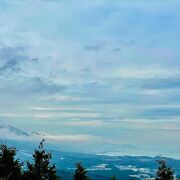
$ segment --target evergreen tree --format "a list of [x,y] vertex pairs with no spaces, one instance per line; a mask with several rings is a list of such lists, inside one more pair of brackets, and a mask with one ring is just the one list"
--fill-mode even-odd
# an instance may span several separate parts
[[45,140],[42,140],[37,150],[36,148],[33,156],[34,163],[27,162],[27,170],[24,175],[25,177],[25,179],[34,180],[55,180],[59,179],[56,174],[56,170],[55,165],[50,166],[50,161],[52,158],[52,157],[51,153],[46,153],[43,147],[43,144]]
[[6,145],[1,145],[0,148],[0,179],[17,180],[21,179],[22,177],[22,173],[21,175],[22,169],[22,165],[19,161],[18,159],[15,159],[16,153],[16,148],[12,147],[11,148]]
[[112,180],[116,180],[116,176],[113,176],[109,179]]
[[166,162],[165,160],[160,160],[159,162],[158,160],[159,166],[156,174],[156,178],[154,179],[159,180],[173,180],[174,178],[173,176],[174,172],[171,167],[167,167]]
[[87,175],[88,171],[83,167],[81,163],[77,163],[76,165],[76,169],[74,175],[73,176],[74,180],[88,180],[89,178]]

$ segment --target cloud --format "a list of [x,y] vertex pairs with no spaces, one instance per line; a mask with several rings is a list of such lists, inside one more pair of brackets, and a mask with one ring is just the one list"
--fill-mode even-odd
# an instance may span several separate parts
[[59,134],[55,135],[49,134],[42,132],[38,132],[28,133],[21,130],[13,127],[11,126],[4,125],[0,125],[0,131],[1,139],[8,139],[19,140],[36,141],[40,141],[41,139],[45,139],[49,141],[64,142],[84,142],[91,141],[96,139],[100,139],[100,137],[93,136],[86,134]]
[[32,115],[34,116],[30,116],[37,119],[37,118],[48,119],[46,120],[50,119],[65,118],[98,118],[99,116],[99,114],[97,113],[79,112],[64,112],[66,111],[59,113],[41,113],[37,114],[39,113]]
[[27,49],[26,47],[16,46],[18,47],[8,46],[1,43],[0,50],[0,62],[1,84],[1,90],[5,90],[10,88],[12,92],[21,92],[38,93],[40,92],[49,93],[62,91],[66,87],[64,86],[52,81],[49,76],[48,78],[42,77],[42,74],[36,74],[36,69],[31,69],[38,65],[39,59],[34,57],[32,57],[28,54]]
[[13,118],[17,117],[17,115],[13,113],[0,113],[0,117],[4,117]]
[[49,107],[30,107],[30,109],[38,111],[61,111],[65,110],[74,111],[89,111],[92,109],[90,108],[83,107],[71,106],[53,106]]
[[[43,112],[34,112],[20,113],[22,112],[14,113],[0,113],[0,117],[10,119],[17,119],[17,118],[21,119],[25,118],[26,119],[30,119],[28,118],[39,120],[47,120],[48,123],[50,119],[51,120],[56,120],[62,118],[78,119],[81,118],[89,119],[98,118],[100,114],[92,112],[91,113],[85,112],[77,112],[65,111],[65,110],[61,112]],[[91,123],[89,122],[90,125],[92,125],[96,122],[93,123],[92,121]],[[68,124],[67,122],[67,125],[69,125],[72,123]],[[86,124],[85,122],[84,125]],[[88,122],[87,123],[88,125]],[[83,123],[82,124],[83,126]]]
[[160,131],[173,132],[180,132],[180,128],[178,128],[180,124],[179,120],[180,118],[180,117],[171,117],[169,118],[167,117],[163,119],[154,118],[156,119],[132,119],[118,119],[112,120],[112,124],[114,123],[115,127],[118,124],[124,127],[129,127],[127,128],[132,129],[137,130],[135,129],[144,130]]
[[66,89],[66,87],[62,85],[60,85],[52,81],[48,80],[43,80],[42,78],[34,77],[35,78],[30,78],[29,81],[24,88],[25,91],[29,91],[29,90],[33,92],[40,92],[38,93],[44,92],[51,93],[61,91],[65,89]]
[[27,77],[21,76],[21,78],[18,77],[20,76],[15,76],[12,78],[13,77],[6,79],[1,79],[2,83],[0,86],[0,90],[6,92],[10,89],[12,90],[9,92],[16,94],[23,94],[21,95],[27,94],[31,96],[31,95],[36,94],[47,94],[51,93],[60,92],[66,89],[66,87],[62,85],[56,83],[50,80],[48,80],[38,77]]
[[84,121],[71,121],[64,123],[64,125],[71,126],[80,126],[93,127],[104,126],[106,123],[102,120],[88,120],[90,121],[86,120]]
[[20,130],[20,129],[15,128],[11,126],[5,125],[0,125],[0,135],[2,140],[7,139],[22,140],[28,139],[27,140],[30,138],[29,134],[25,132]]
[[18,66],[18,63],[16,62],[11,62],[13,61],[9,62],[8,62],[0,68],[0,72],[2,73],[7,72],[9,71],[10,73],[13,72],[17,72],[21,70]]
[[19,47],[8,46],[2,43],[0,45],[0,63],[1,65],[0,69],[0,73],[6,75],[6,74],[17,73],[21,71],[22,71],[22,65],[23,63],[32,62],[36,62],[39,60],[35,58],[30,58],[26,53],[26,49],[25,47],[17,46]]
[[150,79],[143,83],[143,87],[149,89],[174,89],[172,88],[179,89],[180,87],[180,81],[178,77],[168,77],[170,78],[166,77],[168,78],[162,78]]
[[[178,130],[179,108],[179,69],[180,65],[179,58],[179,43],[176,38],[180,36],[180,25],[179,21],[180,15],[178,8],[179,1],[166,0],[166,4],[162,1],[115,1],[111,2],[107,0],[89,1],[72,1],[28,0],[24,1],[16,0],[11,1],[1,0],[0,5],[1,9],[0,18],[1,25],[0,34],[1,43],[0,48],[0,90],[1,118],[7,119],[16,124],[26,127],[31,124],[32,128],[41,127],[55,132],[62,131],[62,136],[57,135],[57,139],[70,138],[64,136],[65,132],[72,132],[72,134],[83,135],[90,131],[92,136],[103,136],[108,144],[116,137],[124,137],[123,140],[131,144],[135,142],[134,137],[142,140],[136,144],[140,146],[164,146],[169,147],[169,141],[176,149],[178,137],[174,135]],[[158,143],[151,142],[150,137],[155,140],[159,138]],[[149,136],[142,136],[149,131]],[[89,138],[77,136],[79,138]]]
[[85,107],[71,106],[51,106],[47,107],[49,106],[45,107],[30,107],[31,110],[33,110],[33,117],[36,118],[42,118],[46,119],[53,118],[77,118],[75,119],[84,118],[98,118],[100,116],[100,112],[95,112],[93,109]]
[[90,135],[82,134],[69,134],[53,135],[44,133],[40,132],[41,133],[35,133],[33,134],[39,138],[44,138],[48,140],[56,141],[67,142],[81,142],[86,141],[93,140],[93,138],[97,138],[98,137],[94,137]]
[[89,51],[97,51],[101,49],[102,48],[98,45],[88,45],[90,46],[85,46],[84,48]]

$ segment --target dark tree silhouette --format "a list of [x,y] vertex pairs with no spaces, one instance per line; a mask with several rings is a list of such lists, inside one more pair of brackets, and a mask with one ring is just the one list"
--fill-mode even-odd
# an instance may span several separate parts
[[12,147],[8,147],[7,145],[1,145],[0,148],[0,179],[4,179],[13,180],[15,179],[18,180],[22,178],[22,173],[21,175],[22,169],[22,165],[19,161],[18,159],[15,159],[16,153],[16,148]]
[[84,168],[80,162],[76,164],[76,169],[73,176],[74,180],[89,180],[89,177],[87,175],[88,171]]
[[30,180],[55,180],[59,179],[56,174],[56,170],[55,165],[52,165],[51,167],[50,161],[52,158],[52,157],[51,153],[46,153],[44,149],[43,144],[45,140],[42,140],[40,144],[39,145],[38,149],[35,149],[33,156],[34,163],[27,162],[27,170],[24,174],[24,178]]
[[166,162],[165,160],[160,160],[158,161],[159,165],[156,175],[156,178],[154,179],[159,180],[173,180],[174,178],[173,176],[174,172],[171,167],[167,167]]
[[109,179],[112,180],[116,180],[116,176],[113,176]]

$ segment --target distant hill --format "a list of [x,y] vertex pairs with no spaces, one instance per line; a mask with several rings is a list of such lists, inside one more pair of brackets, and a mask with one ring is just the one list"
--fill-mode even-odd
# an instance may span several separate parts
[[[98,155],[78,153],[64,152],[58,151],[56,148],[49,144],[46,144],[47,150],[52,152],[53,158],[53,163],[55,163],[58,171],[59,176],[64,180],[68,180],[71,179],[74,171],[75,165],[78,162],[82,162],[85,167],[87,168],[89,176],[94,180],[108,180],[112,175],[116,176],[118,180],[123,180],[142,179],[154,177],[157,166],[157,160],[162,159],[162,158],[167,160],[169,166],[171,166],[175,171],[177,176],[180,176],[180,160],[158,156],[154,157],[144,156],[114,156]],[[21,141],[15,142],[11,141],[10,145],[13,144],[20,149],[18,152],[19,159],[28,160],[32,159],[31,154],[35,147],[35,144],[29,144],[25,142],[19,142]]]
[[[85,167],[87,168],[89,176],[94,180],[108,180],[114,174],[119,180],[142,179],[154,177],[157,166],[157,160],[162,159],[162,158],[167,160],[169,166],[171,166],[175,171],[177,176],[180,176],[180,160],[158,156],[154,157],[144,156],[111,156],[103,155],[87,154],[71,152],[71,149],[66,149],[69,151],[61,151],[55,146],[46,142],[45,146],[48,151],[52,152],[53,158],[53,163],[55,163],[58,171],[59,176],[64,180],[72,179],[73,174],[76,162],[82,162]],[[32,153],[37,146],[39,142],[30,141],[25,140],[30,136],[41,136],[45,134],[38,132],[29,133],[8,125],[0,125],[0,131],[7,132],[7,131],[11,134],[16,135],[19,137],[23,137],[23,139],[16,140],[10,139],[6,140],[6,144],[10,146],[15,146],[18,151],[18,156],[21,161],[32,160]],[[126,148],[126,145],[123,146]]]

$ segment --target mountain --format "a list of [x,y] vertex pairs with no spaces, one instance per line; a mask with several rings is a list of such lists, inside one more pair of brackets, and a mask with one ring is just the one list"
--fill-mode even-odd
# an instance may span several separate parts
[[6,131],[10,133],[12,133],[19,136],[29,136],[31,135],[26,132],[12,126],[4,124],[0,124],[0,133],[2,131]]
[[62,179],[64,179],[63,174],[65,174],[61,171],[69,172],[71,174],[73,173],[76,162],[82,162],[85,167],[87,168],[89,175],[92,179],[103,180],[109,180],[111,176],[115,175],[117,179],[123,180],[138,179],[153,178],[155,175],[157,167],[157,160],[163,159],[162,158],[167,160],[169,166],[173,167],[173,168],[178,176],[180,175],[180,160],[177,160],[169,158],[157,156],[156,157],[140,156],[117,156],[95,155],[89,154],[73,153],[61,152],[53,151],[54,160],[53,162],[55,163],[59,170],[59,175],[63,177]]
[[[165,157],[157,156],[153,157],[145,156],[117,156],[90,154],[79,153],[71,152],[71,150],[67,148],[63,147],[60,149],[54,145],[46,142],[45,145],[46,150],[52,153],[53,158],[51,162],[56,164],[58,175],[64,180],[68,180],[72,179],[73,174],[76,162],[81,162],[85,166],[88,171],[89,176],[94,180],[109,180],[111,176],[115,175],[118,180],[143,179],[151,178],[155,176],[155,174],[157,167],[157,160],[163,159],[167,160],[169,166],[171,166],[175,171],[177,176],[180,176],[180,160]],[[6,139],[6,144],[9,146],[15,146],[17,149],[17,157],[23,162],[27,161],[32,159],[32,154],[34,151],[34,149],[38,147],[39,140],[34,141],[30,141],[29,137],[35,136],[46,136],[47,135],[41,132],[36,132],[28,133],[24,131],[14,127],[7,125],[0,125],[0,132],[5,133],[3,132],[8,132],[12,135],[15,135],[19,137],[24,137],[19,139]],[[122,145],[122,149],[130,148],[134,149],[135,148],[125,144],[126,145]],[[1,141],[3,138],[1,135]]]
[[[98,155],[78,153],[63,152],[48,148],[47,151],[51,152],[53,156],[52,163],[56,164],[58,175],[64,180],[71,180],[75,169],[75,164],[80,161],[85,166],[88,171],[88,174],[92,180],[109,180],[111,176],[115,175],[118,180],[133,180],[131,179],[137,180],[141,179],[142,180],[147,178],[149,179],[154,177],[156,172],[157,166],[157,160],[163,159],[167,160],[169,166],[171,166],[175,171],[177,176],[180,176],[180,160],[175,160],[175,159],[157,156],[156,157],[142,156],[114,156]],[[19,156],[23,157],[23,159],[30,159],[30,150],[24,151],[19,151]]]
[[44,137],[48,135],[47,134],[43,132],[32,132],[32,135]]

